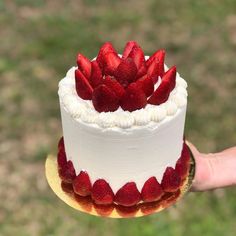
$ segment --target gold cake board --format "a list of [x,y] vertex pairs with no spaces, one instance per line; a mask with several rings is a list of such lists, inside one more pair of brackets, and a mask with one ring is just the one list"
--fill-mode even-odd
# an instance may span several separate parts
[[74,194],[72,190],[70,185],[64,184],[64,187],[61,183],[61,180],[58,174],[57,161],[56,157],[52,155],[48,155],[45,165],[45,171],[47,180],[49,185],[53,191],[60,199],[73,208],[79,211],[87,213],[92,215],[113,218],[120,218],[139,217],[159,212],[168,207],[172,205],[181,199],[189,190],[191,186],[194,177],[195,169],[195,162],[191,152],[190,168],[188,176],[182,184],[180,190],[173,195],[166,196],[164,200],[155,202],[147,203],[139,203],[138,205],[131,207],[125,207],[119,206],[115,204],[104,206],[106,205],[98,205],[93,202],[90,197],[81,197]]

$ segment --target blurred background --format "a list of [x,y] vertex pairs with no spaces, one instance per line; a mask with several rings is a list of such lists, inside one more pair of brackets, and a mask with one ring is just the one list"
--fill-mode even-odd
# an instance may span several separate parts
[[152,0],[140,1],[132,0],[128,1],[82,0],[67,1],[63,0],[0,0],[0,235],[17,235],[21,236],[34,235],[106,235],[172,235],[176,236],[183,235],[236,235],[236,191],[235,187],[202,193],[189,193],[180,203],[161,213],[139,219],[119,220],[103,219],[80,213],[67,206],[55,196],[47,184],[44,173],[45,158],[48,153],[55,154],[57,142],[62,133],[57,92],[59,81],[70,67],[75,64],[76,55],[79,51],[88,57],[93,58],[104,41],[111,41],[120,53],[128,40],[136,40],[143,48],[146,55],[150,54],[160,48],[165,48],[167,52],[167,65],[177,64],[179,73],[187,80],[189,96],[186,126],[186,137],[203,152],[215,152],[236,144],[236,0],[197,0],[168,0],[158,1]]

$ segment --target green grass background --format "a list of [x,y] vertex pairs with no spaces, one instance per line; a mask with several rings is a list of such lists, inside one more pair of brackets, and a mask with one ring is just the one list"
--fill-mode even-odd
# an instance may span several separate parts
[[56,143],[62,133],[57,92],[58,82],[75,62],[76,55],[79,51],[91,58],[96,54],[101,44],[106,41],[112,41],[119,52],[128,40],[136,40],[143,48],[146,54],[150,54],[159,48],[165,48],[167,52],[167,65],[176,64],[181,75],[187,80],[189,96],[186,126],[186,135],[202,152],[214,152],[236,144],[236,8],[236,0],[197,0],[130,1],[80,0],[76,1],[54,0],[0,0],[0,235],[17,235],[21,236],[44,235],[115,235],[175,235],[199,235],[230,236],[236,233],[236,191],[235,187],[202,193],[190,193],[178,204],[161,213],[137,219],[109,219],[99,218],[80,213],[67,206],[56,197],[47,185],[44,174],[44,164],[47,153],[56,153]]

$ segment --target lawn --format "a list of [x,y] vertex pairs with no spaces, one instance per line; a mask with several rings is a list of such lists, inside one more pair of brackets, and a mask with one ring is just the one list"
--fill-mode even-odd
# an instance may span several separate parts
[[47,153],[56,153],[56,144],[62,133],[57,92],[58,82],[75,62],[76,55],[79,51],[92,59],[101,45],[104,41],[111,41],[118,51],[122,51],[124,44],[129,40],[136,40],[143,48],[147,55],[159,48],[165,48],[167,52],[167,65],[177,64],[179,73],[188,81],[188,110],[186,120],[186,137],[203,152],[215,152],[236,144],[236,127],[235,123],[236,113],[236,2],[232,0],[204,0],[148,1],[82,0],[78,1],[52,0],[18,0],[8,1],[0,1],[0,151],[0,235],[8,236],[47,235],[87,235],[91,236],[104,235],[146,235],[171,235],[176,236],[185,235],[234,236],[236,231],[236,187],[200,193],[190,193],[178,204],[161,213],[146,217],[135,219],[114,220],[94,217],[76,211],[61,202],[49,188],[44,175],[44,164]]

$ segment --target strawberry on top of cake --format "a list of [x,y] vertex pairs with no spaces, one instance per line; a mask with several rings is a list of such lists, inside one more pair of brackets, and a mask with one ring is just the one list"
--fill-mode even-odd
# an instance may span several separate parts
[[[165,50],[157,50],[153,55],[146,60],[142,48],[134,41],[129,41],[126,45],[122,55],[120,57],[110,42],[105,43],[101,48],[96,59],[91,61],[83,55],[79,53],[77,57],[77,63],[78,67],[75,71],[75,76],[76,90],[79,97],[85,100],[91,100],[96,111],[101,112],[111,112],[115,111],[120,107],[125,111],[133,111],[144,108],[148,104],[159,105],[167,101],[171,91],[174,89],[176,82],[176,66],[171,67],[168,71],[164,71]],[[156,89],[155,86],[160,76],[161,82]]]

